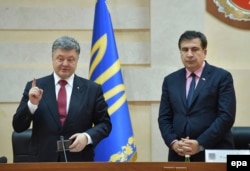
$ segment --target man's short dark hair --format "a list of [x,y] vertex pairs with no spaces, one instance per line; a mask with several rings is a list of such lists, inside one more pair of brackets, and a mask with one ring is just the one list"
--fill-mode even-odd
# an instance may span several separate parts
[[180,36],[178,44],[178,46],[180,50],[180,45],[182,41],[189,40],[197,38],[199,38],[201,42],[201,47],[204,49],[208,48],[207,47],[207,41],[206,37],[203,33],[196,31],[186,31]]

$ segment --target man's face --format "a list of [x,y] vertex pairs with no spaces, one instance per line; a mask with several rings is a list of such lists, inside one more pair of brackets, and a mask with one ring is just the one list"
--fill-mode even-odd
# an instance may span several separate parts
[[180,45],[180,52],[182,61],[185,67],[191,72],[193,72],[197,70],[202,66],[203,62],[205,59],[207,52],[207,50],[206,49],[202,49],[201,44],[201,42],[199,38],[194,38],[196,39],[186,40],[181,42]]
[[56,74],[62,79],[66,79],[70,77],[75,71],[77,66],[77,64],[79,57],[75,49],[71,50],[57,49],[54,53],[52,58],[52,62],[53,68]]

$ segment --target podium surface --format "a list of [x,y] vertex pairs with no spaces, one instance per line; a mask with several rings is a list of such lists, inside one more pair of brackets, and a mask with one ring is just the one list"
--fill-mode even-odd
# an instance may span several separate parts
[[70,162],[68,163],[16,163],[0,164],[0,171],[226,171],[226,163],[214,163],[194,162],[187,163],[183,162],[128,162],[124,163],[98,162]]

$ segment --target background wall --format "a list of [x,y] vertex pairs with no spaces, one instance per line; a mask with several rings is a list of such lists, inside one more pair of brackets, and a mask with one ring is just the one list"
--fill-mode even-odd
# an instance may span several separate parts
[[[162,140],[159,132],[157,120],[161,90],[161,86],[164,76],[182,67],[177,46],[179,36],[186,30],[190,29],[204,32],[208,39],[208,49],[207,62],[225,68],[233,74],[237,98],[237,115],[235,125],[249,126],[250,122],[248,98],[250,94],[248,87],[250,71],[249,46],[247,42],[250,38],[249,30],[236,29],[221,22],[206,12],[205,1],[190,0],[184,4],[182,0],[108,0],[118,48],[129,105],[132,123],[136,140],[138,155],[137,161],[166,161],[168,150]],[[35,78],[52,73],[51,58],[51,45],[55,39],[63,35],[69,35],[74,37],[81,43],[82,51],[77,71],[78,76],[88,77],[88,70],[90,55],[95,2],[97,1],[92,0],[0,0],[0,78],[1,82],[0,91],[0,138],[1,142],[0,151],[0,156],[8,156],[8,162],[12,162],[12,147],[11,142],[12,126],[11,121],[22,95],[25,83],[35,77]]]

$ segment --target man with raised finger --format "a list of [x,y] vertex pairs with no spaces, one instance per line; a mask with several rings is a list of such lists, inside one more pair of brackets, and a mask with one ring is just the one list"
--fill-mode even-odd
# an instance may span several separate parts
[[[21,132],[31,127],[32,131],[30,154],[31,162],[64,162],[67,158],[67,161],[94,161],[94,148],[100,141],[109,135],[112,127],[109,115],[107,110],[108,108],[104,98],[102,89],[100,85],[84,78],[80,77],[75,74],[80,52],[80,45],[73,37],[63,36],[54,41],[52,48],[52,57],[53,73],[47,76],[28,82],[24,90],[23,96],[19,105],[13,117],[13,127],[16,132]],[[57,142],[62,138],[71,142],[65,156],[63,152],[58,150],[58,146]]]

